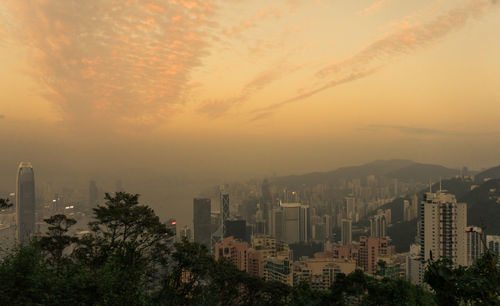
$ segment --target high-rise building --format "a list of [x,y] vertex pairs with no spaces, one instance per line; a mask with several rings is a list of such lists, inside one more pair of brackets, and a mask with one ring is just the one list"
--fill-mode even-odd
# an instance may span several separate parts
[[180,240],[181,239],[185,238],[188,239],[186,240],[190,242],[192,241],[192,237],[191,228],[187,225],[185,225],[185,226],[181,228],[178,236]]
[[403,217],[404,221],[410,221],[412,218],[412,212],[410,202],[408,200],[404,200],[403,203]]
[[17,179],[16,202],[17,239],[18,242],[22,244],[28,241],[30,237],[34,232],[35,226],[35,185],[34,172],[31,163],[25,162],[21,162],[18,168]]
[[344,245],[350,245],[352,242],[352,220],[347,218],[343,218],[341,222],[341,244]]
[[424,195],[424,198],[420,207],[419,240],[421,248],[420,259],[423,264],[429,260],[437,260],[446,258],[452,260],[455,265],[467,265],[466,227],[467,219],[467,205],[464,203],[457,203],[455,196],[443,191],[436,193],[429,192]]
[[349,197],[345,197],[345,217],[351,219],[355,217],[354,215],[355,213],[355,198],[352,196],[347,196]]
[[226,220],[224,224],[225,234],[224,232],[224,237],[233,237],[236,239],[243,241],[249,242],[251,241],[247,241],[248,237],[247,233],[247,229],[246,220]]
[[231,261],[238,269],[243,271],[247,271],[248,257],[248,243],[238,240],[233,237],[223,238],[221,242],[216,243],[215,248],[215,257],[218,261],[221,257],[225,257],[231,260]]
[[281,203],[280,208],[282,211],[282,225],[283,227],[282,238],[286,243],[309,242],[311,238],[311,231],[310,220],[309,205],[305,205],[300,203]]
[[198,243],[203,244],[210,249],[211,245],[212,224],[211,221],[211,200],[204,198],[195,198],[193,202],[193,215],[194,237],[194,241]]
[[486,238],[487,245],[489,250],[493,252],[499,256],[500,254],[500,236],[498,235],[487,235]]
[[481,228],[473,226],[469,226],[466,230],[467,250],[467,265],[471,265],[475,261],[481,257],[484,252],[484,247],[482,239],[483,239],[483,232]]
[[360,239],[358,255],[358,266],[362,268],[365,273],[375,274],[376,270],[376,267],[379,257],[385,257],[389,255],[389,251],[388,240],[385,238],[372,237],[368,237],[362,236]]
[[225,227],[225,223],[228,219],[229,221],[230,213],[230,209],[229,194],[226,192],[221,192],[220,197],[220,201],[221,221],[221,225],[223,229],[223,233],[225,236],[225,231],[226,231]]
[[387,225],[386,218],[385,214],[378,214],[371,217],[370,218],[370,237],[377,237],[382,238],[386,237],[386,229]]

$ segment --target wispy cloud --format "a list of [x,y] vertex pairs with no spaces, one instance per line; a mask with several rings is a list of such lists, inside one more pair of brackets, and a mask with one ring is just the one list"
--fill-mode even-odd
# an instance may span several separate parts
[[326,66],[315,73],[316,85],[306,91],[288,99],[271,105],[265,108],[255,110],[253,120],[263,118],[262,112],[273,112],[290,103],[299,101],[336,86],[357,80],[370,75],[377,71],[399,56],[410,54],[427,47],[443,38],[454,30],[462,26],[471,19],[478,17],[496,2],[489,0],[470,0],[466,4],[438,16],[428,22],[405,26],[371,43],[366,47],[351,57],[345,60]]
[[394,130],[405,134],[418,135],[446,135],[453,134],[454,132],[436,129],[421,127],[410,126],[394,125],[369,125],[360,130],[367,131],[375,131],[383,129],[386,130]]
[[200,113],[214,117],[218,117],[223,115],[233,108],[240,105],[252,97],[256,93],[272,83],[278,80],[287,74],[292,72],[299,67],[291,66],[281,63],[280,64],[258,74],[246,84],[243,87],[239,94],[233,97],[222,99],[213,99],[204,101],[197,110]]
[[364,8],[363,10],[359,12],[362,15],[369,15],[374,13],[380,10],[389,4],[392,0],[377,0],[368,7]]
[[117,0],[101,1],[61,0],[31,1],[5,0],[4,7],[15,25],[19,25],[19,29],[9,29],[12,37],[21,37],[23,43],[29,45],[31,53],[32,75],[47,88],[46,97],[57,105],[66,118],[79,118],[85,120],[97,117],[109,120],[119,120],[135,124],[148,124],[164,120],[180,109],[182,102],[180,98],[189,78],[190,72],[201,64],[201,60],[207,53],[207,32],[217,25],[210,19],[216,7],[213,0],[145,1],[127,1]]

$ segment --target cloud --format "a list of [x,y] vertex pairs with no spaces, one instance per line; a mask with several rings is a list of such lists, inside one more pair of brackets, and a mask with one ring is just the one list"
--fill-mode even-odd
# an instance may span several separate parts
[[12,37],[20,36],[20,42],[30,47],[31,75],[47,89],[45,96],[57,106],[67,119],[78,119],[84,121],[90,119],[117,120],[133,124],[153,124],[167,119],[182,108],[182,95],[192,71],[201,65],[202,58],[207,55],[209,33],[216,25],[211,18],[216,8],[215,1],[207,0],[151,1],[93,0],[62,0],[30,1],[8,0],[3,4],[13,24],[18,25],[19,29],[9,28]]
[[406,134],[419,135],[447,135],[454,134],[454,132],[435,129],[422,127],[407,126],[395,125],[369,125],[361,130],[370,131],[376,131],[382,129],[391,130],[395,130],[402,133]]
[[380,10],[384,7],[388,5],[392,0],[378,0],[368,7],[359,12],[362,15],[369,15],[374,13]]
[[236,106],[238,106],[250,99],[254,94],[263,89],[270,84],[278,80],[289,73],[294,71],[299,68],[295,66],[289,66],[281,62],[280,64],[258,74],[243,86],[243,87],[239,94],[231,98],[219,99],[212,99],[204,101],[197,110],[200,113],[213,117],[219,117],[227,113],[231,109]]
[[410,54],[427,47],[441,39],[454,30],[462,26],[470,19],[478,17],[488,9],[493,2],[484,0],[470,0],[465,5],[451,10],[427,22],[402,27],[387,35],[371,43],[366,47],[349,58],[339,62],[326,66],[315,73],[316,83],[313,87],[306,91],[288,99],[254,111],[255,115],[252,120],[262,118],[262,112],[273,112],[290,103],[299,101],[336,86],[361,79],[374,73],[399,56]]

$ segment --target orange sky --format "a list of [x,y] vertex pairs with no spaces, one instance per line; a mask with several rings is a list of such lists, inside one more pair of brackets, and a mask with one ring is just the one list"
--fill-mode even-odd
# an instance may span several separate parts
[[457,167],[464,165],[479,168],[500,163],[500,39],[500,5],[490,0],[371,0],[349,1],[309,0],[137,0],[82,1],[78,0],[3,0],[0,5],[0,62],[0,141],[8,144],[0,170],[10,169],[18,160],[33,160],[43,165],[60,164],[60,170],[69,167],[90,177],[103,170],[128,176],[126,169],[140,168],[145,178],[152,169],[174,175],[240,177],[328,170],[344,165],[384,158],[405,158]]

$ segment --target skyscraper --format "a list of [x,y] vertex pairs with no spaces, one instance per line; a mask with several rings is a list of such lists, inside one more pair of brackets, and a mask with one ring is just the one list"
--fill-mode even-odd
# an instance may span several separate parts
[[341,222],[341,241],[342,245],[347,245],[351,244],[352,240],[352,220],[347,218],[343,218]]
[[210,249],[211,246],[211,235],[212,231],[211,220],[211,200],[203,198],[195,198],[193,201],[193,215],[194,237],[194,241],[198,243],[203,244]]
[[309,206],[310,205],[306,205],[298,203],[283,203],[279,205],[283,212],[282,218],[283,226],[283,240],[288,243],[305,242],[309,242],[311,237],[310,215]]
[[228,219],[229,221],[230,214],[230,210],[229,193],[225,192],[222,191],[220,195],[220,201],[221,221],[221,225],[223,228],[223,233],[224,235],[226,231],[225,227],[225,223]]
[[419,239],[421,247],[421,252],[420,257],[423,263],[430,259],[437,260],[446,258],[452,260],[455,265],[461,265],[465,266],[467,263],[466,228],[467,218],[467,205],[464,203],[457,203],[455,196],[442,191],[443,192],[433,193],[429,192],[424,195],[424,199],[420,208],[420,218]]
[[386,227],[387,225],[386,218],[385,214],[378,214],[371,217],[370,218],[370,237],[375,237],[382,238],[386,237]]
[[34,172],[31,163],[25,162],[21,162],[18,168],[16,192],[16,208],[17,230],[17,239],[20,244],[24,243],[28,241],[30,235],[34,233],[35,225],[35,189]]

